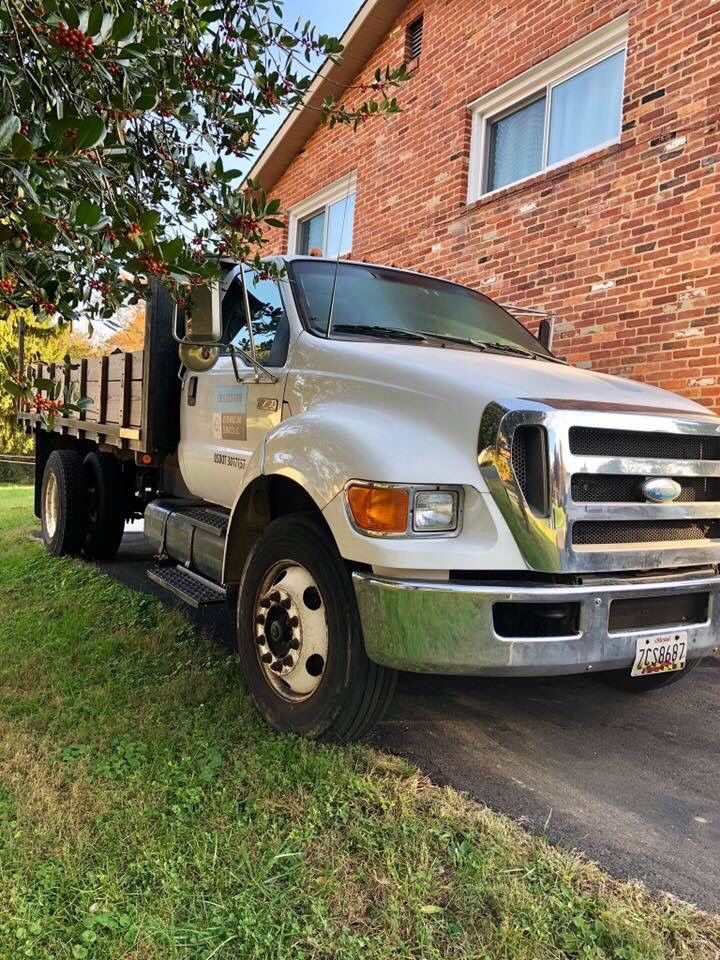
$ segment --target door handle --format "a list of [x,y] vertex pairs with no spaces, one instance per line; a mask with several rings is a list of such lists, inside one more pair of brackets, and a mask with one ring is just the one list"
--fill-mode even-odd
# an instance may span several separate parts
[[198,376],[191,376],[188,383],[187,406],[196,406],[197,393]]

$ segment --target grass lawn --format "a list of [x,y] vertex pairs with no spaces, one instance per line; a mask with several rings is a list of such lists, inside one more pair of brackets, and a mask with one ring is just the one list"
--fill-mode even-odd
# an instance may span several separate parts
[[213,960],[349,960],[473,958],[488,960],[711,958],[720,956],[720,920],[672,901],[651,898],[640,887],[614,882],[595,867],[526,834],[507,819],[470,802],[452,790],[433,787],[414,768],[363,745],[329,747],[273,734],[259,721],[246,697],[236,662],[212,647],[177,613],[148,596],[133,593],[80,561],[51,559],[29,535],[34,526],[29,488],[3,486],[0,490],[0,959]]

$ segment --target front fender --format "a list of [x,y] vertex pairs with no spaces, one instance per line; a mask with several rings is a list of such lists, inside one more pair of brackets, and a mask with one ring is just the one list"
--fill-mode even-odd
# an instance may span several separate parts
[[317,405],[282,422],[266,438],[263,468],[265,474],[283,474],[301,485],[322,510],[342,490],[349,479],[360,479],[396,483],[466,483],[483,486],[477,466],[473,439],[469,438],[467,449],[451,441],[450,429],[443,435],[429,431],[423,421],[402,417],[375,407],[347,403]]

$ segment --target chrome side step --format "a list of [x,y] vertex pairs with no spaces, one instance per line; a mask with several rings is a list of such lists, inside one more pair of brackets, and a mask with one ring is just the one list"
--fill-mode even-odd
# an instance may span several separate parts
[[224,588],[182,566],[161,566],[153,567],[147,570],[147,578],[163,587],[192,607],[199,608],[212,604],[226,602],[226,592]]

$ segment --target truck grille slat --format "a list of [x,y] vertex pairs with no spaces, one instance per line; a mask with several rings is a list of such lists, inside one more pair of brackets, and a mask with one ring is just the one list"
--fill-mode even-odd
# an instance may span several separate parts
[[720,437],[712,437],[699,435],[683,435],[659,432],[653,433],[639,431],[589,427],[571,427],[569,431],[570,452],[576,456],[621,457],[636,458],[683,460],[720,460]]
[[[573,474],[571,484],[571,495],[574,503],[642,503],[646,502],[642,492],[642,485],[645,480],[651,478],[645,476],[597,474]],[[680,484],[681,493],[675,502],[720,502],[720,478],[679,476],[673,478]]]
[[576,521],[572,528],[572,545],[652,544],[669,541],[711,541],[720,539],[720,520],[690,520],[680,519],[676,520],[621,521],[613,520],[591,521]]

